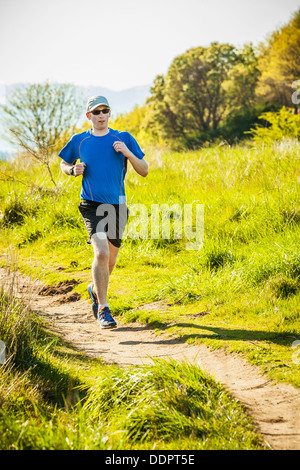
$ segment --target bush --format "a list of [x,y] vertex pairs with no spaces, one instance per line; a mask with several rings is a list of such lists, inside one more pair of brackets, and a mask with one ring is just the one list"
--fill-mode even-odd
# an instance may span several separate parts
[[228,143],[232,144],[244,138],[246,133],[247,134],[252,127],[257,125],[262,114],[268,112],[276,111],[274,105],[259,104],[255,106],[245,108],[239,111],[237,111],[228,116],[224,122],[219,128],[219,133]]
[[23,225],[24,221],[26,215],[32,214],[33,210],[27,205],[25,200],[21,201],[16,194],[14,197],[10,197],[7,201],[2,214],[2,218],[1,222],[3,227],[9,227],[12,225]]
[[273,278],[268,282],[268,286],[275,297],[280,298],[286,298],[296,294],[297,293],[299,288],[299,284],[295,279],[289,278],[290,277],[280,275]]
[[280,141],[286,138],[300,139],[300,114],[294,114],[292,110],[283,107],[277,112],[267,112],[260,115],[259,119],[267,121],[267,125],[258,125],[248,133],[253,134],[253,139],[256,144],[260,144],[264,143],[269,145],[274,143],[274,141]]
[[205,253],[203,263],[205,267],[211,270],[217,270],[224,267],[226,265],[230,264],[230,265],[234,263],[235,259],[235,257],[231,251],[225,248],[219,247],[216,246],[211,249]]

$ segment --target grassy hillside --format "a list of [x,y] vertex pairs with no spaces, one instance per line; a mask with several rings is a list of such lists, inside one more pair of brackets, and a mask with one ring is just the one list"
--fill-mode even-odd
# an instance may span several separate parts
[[[149,323],[159,330],[182,337],[187,342],[204,343],[214,348],[222,348],[239,353],[277,380],[300,386],[300,366],[294,355],[293,342],[300,339],[299,325],[300,271],[299,142],[288,140],[266,146],[245,144],[238,146],[216,146],[197,151],[178,153],[148,149],[146,158],[151,166],[148,178],[140,178],[131,168],[126,178],[128,205],[143,204],[147,209],[151,234],[151,204],[204,204],[204,246],[199,250],[186,250],[186,239],[133,239],[129,237],[124,241],[110,284],[109,301],[113,313],[123,321],[137,321]],[[80,282],[73,290],[87,299],[86,287],[91,278],[92,248],[86,243],[87,235],[77,207],[79,202],[80,178],[70,178],[60,173],[58,161],[54,160],[51,166],[59,187],[54,190],[42,168],[24,158],[14,162],[0,162],[2,180],[0,189],[1,219],[1,265],[13,264],[17,260],[18,268],[51,284],[73,278]],[[185,447],[191,435],[191,417],[200,412],[199,403],[189,405],[193,411],[188,416],[178,408],[180,399],[172,392],[175,402],[165,402],[159,393],[161,382],[160,370],[164,368],[171,381],[163,386],[170,391],[177,382],[171,378],[180,372],[189,380],[203,381],[203,387],[212,388],[207,376],[196,377],[200,372],[173,363],[153,366],[142,379],[137,368],[127,372],[112,368],[99,382],[90,384],[86,367],[102,367],[92,361],[86,366],[87,359],[75,356],[66,364],[67,353],[57,355],[58,339],[54,343],[47,352],[49,365],[44,365],[40,389],[44,390],[45,370],[54,370],[58,377],[60,396],[68,393],[70,380],[88,390],[92,422],[83,420],[86,426],[99,427],[98,440],[80,442],[74,437],[83,424],[78,415],[63,419],[73,420],[68,439],[70,446],[105,447],[107,441],[117,447],[128,446],[129,436],[134,436],[135,446],[151,446],[155,442],[187,448],[195,448],[195,441]],[[228,430],[204,429],[201,423],[194,433],[201,448],[228,448]],[[107,395],[113,396],[112,409],[120,408],[120,420],[112,426],[127,430],[116,439],[107,430],[105,402]],[[141,424],[133,411],[128,422],[125,418],[136,405],[135,398],[138,394],[145,394],[144,402],[147,419]],[[242,431],[232,448],[255,448],[257,442],[251,435],[246,442],[240,441]],[[42,399],[44,420],[40,427],[48,434],[53,422]],[[212,413],[214,398],[205,406],[200,391],[195,393],[204,408],[203,413]],[[34,422],[41,398],[30,397]],[[151,417],[156,401],[161,403],[160,416]],[[155,310],[136,307],[160,300]],[[174,433],[178,426],[182,429],[182,440],[177,442]],[[163,432],[146,424],[160,421]],[[64,445],[57,437],[57,447],[69,447],[62,432]],[[134,383],[138,384],[133,397],[127,395]],[[172,421],[163,414],[170,409],[174,411]],[[112,384],[117,381],[121,385],[115,394]],[[22,431],[25,419],[21,418],[17,433]],[[235,404],[229,403],[232,415],[236,414]],[[221,392],[215,384],[216,401]],[[57,420],[63,420],[57,408]],[[21,385],[17,390],[23,398]],[[99,423],[99,413],[105,417]],[[236,427],[231,417],[229,425]],[[14,381],[22,380],[14,374]],[[43,442],[39,446],[52,446]],[[24,446],[31,446],[26,439]]]

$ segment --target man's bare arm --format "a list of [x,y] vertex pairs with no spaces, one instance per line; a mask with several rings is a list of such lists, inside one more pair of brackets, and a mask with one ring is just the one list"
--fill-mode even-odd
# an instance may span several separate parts
[[144,177],[146,177],[148,174],[148,164],[144,159],[140,159],[133,155],[129,157],[127,157],[136,172],[140,175]]
[[115,150],[122,153],[130,162],[137,173],[145,178],[148,174],[148,164],[144,159],[140,159],[133,154],[123,142],[116,141],[113,145]]
[[66,161],[62,160],[61,159],[60,165],[62,172],[67,175],[70,175],[70,170],[73,166],[74,168],[73,176],[78,176],[83,175],[85,166],[85,163],[82,162],[74,164],[67,163]]

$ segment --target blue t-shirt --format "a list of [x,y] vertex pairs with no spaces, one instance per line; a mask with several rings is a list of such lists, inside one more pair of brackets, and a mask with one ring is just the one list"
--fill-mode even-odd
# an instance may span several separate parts
[[114,151],[113,142],[121,140],[137,158],[142,159],[145,155],[132,135],[127,132],[122,132],[109,128],[108,134],[101,136],[95,136],[91,133],[91,129],[79,134],[75,134],[60,152],[59,155],[63,160],[70,164],[78,159],[86,164],[82,182],[81,194],[80,195],[81,199],[93,200],[98,202],[112,204],[126,203],[124,181],[127,168],[127,158],[120,152]]

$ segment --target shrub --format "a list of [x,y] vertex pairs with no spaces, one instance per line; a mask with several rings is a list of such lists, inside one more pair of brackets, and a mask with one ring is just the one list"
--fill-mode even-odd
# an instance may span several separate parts
[[209,268],[211,270],[217,270],[224,267],[225,265],[229,264],[233,264],[235,258],[232,252],[231,251],[224,248],[217,247],[213,247],[212,249],[205,254],[203,264],[204,262],[205,267]]
[[286,298],[296,294],[299,288],[299,284],[296,280],[283,275],[279,275],[269,280],[268,285],[271,291],[275,296],[275,297],[282,298]]
[[267,112],[260,115],[259,119],[266,121],[266,125],[258,125],[248,133],[253,134],[253,139],[256,144],[272,144],[276,141],[282,140],[286,138],[300,139],[300,114],[294,114],[292,110],[287,109],[286,107],[282,107],[278,112]]
[[16,194],[14,197],[10,197],[6,202],[2,215],[2,227],[8,227],[12,225],[20,225],[24,223],[25,216],[32,213],[32,209],[27,205],[25,200],[21,201]]

